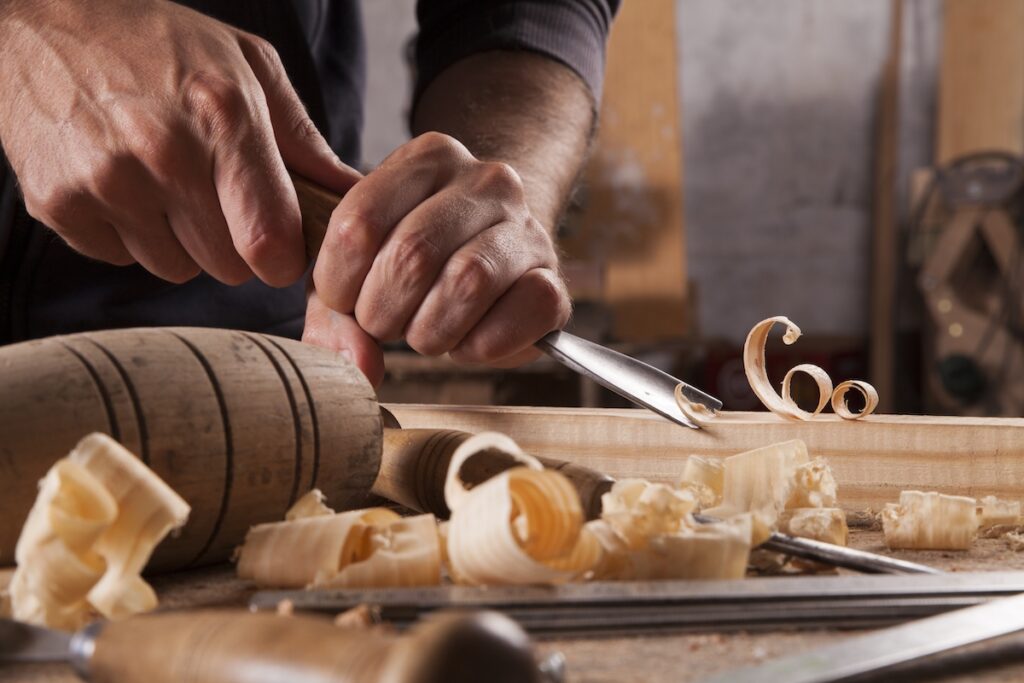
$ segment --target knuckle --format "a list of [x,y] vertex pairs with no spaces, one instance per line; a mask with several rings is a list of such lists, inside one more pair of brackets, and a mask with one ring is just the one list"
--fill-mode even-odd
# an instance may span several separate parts
[[304,109],[297,106],[292,114],[292,119],[290,125],[292,137],[301,141],[318,141],[321,137],[320,131]]
[[476,188],[485,193],[509,197],[523,197],[523,185],[520,176],[509,164],[501,162],[480,162],[475,169],[476,183]]
[[332,239],[335,243],[336,253],[343,254],[346,259],[353,260],[367,260],[373,256],[373,243],[372,236],[375,231],[372,222],[365,217],[354,213],[336,213],[331,221],[334,226]]
[[567,320],[571,311],[571,303],[565,288],[558,276],[548,271],[542,271],[542,275],[533,279],[533,297],[539,309],[545,312],[555,324],[561,325]]
[[382,301],[375,296],[372,301],[368,302],[367,297],[361,296],[355,310],[356,320],[362,328],[376,340],[384,342],[397,341],[401,336],[402,330],[397,322],[386,314],[388,306],[382,306]]
[[235,240],[235,246],[238,252],[247,263],[268,263],[273,261],[276,254],[280,253],[285,246],[285,241],[276,231],[256,230],[249,233],[245,233]]
[[491,290],[497,279],[497,269],[488,257],[479,252],[473,252],[469,254],[457,256],[452,258],[450,280],[452,288],[458,296],[469,298],[482,295]]
[[184,87],[184,96],[191,112],[213,133],[229,130],[245,119],[248,113],[248,100],[240,85],[229,79],[204,72],[193,74]]
[[135,172],[138,165],[133,153],[125,152],[109,153],[94,164],[91,170],[91,175],[87,183],[95,197],[110,204],[118,204],[117,198],[123,196],[129,183],[137,179]]
[[430,160],[434,160],[465,156],[469,153],[460,142],[451,136],[435,131],[429,131],[418,136],[409,143],[411,151],[417,156],[426,158]]
[[451,349],[443,342],[437,334],[421,326],[415,326],[409,330],[406,336],[406,342],[413,350],[422,355],[430,357],[436,357],[442,355]]
[[260,58],[273,67],[283,69],[283,63],[277,50],[272,43],[265,39],[253,34],[245,34],[244,39]]
[[437,245],[420,232],[413,232],[397,240],[394,245],[390,262],[391,272],[402,275],[404,280],[419,283],[434,276],[437,270],[441,254]]

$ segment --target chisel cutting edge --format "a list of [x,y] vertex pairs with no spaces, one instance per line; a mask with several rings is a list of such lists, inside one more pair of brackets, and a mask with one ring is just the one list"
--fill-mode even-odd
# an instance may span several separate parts
[[571,369],[591,379],[635,403],[652,411],[675,423],[695,429],[701,428],[698,424],[685,415],[676,402],[674,392],[677,386],[682,385],[682,393],[690,401],[704,406],[714,413],[722,408],[721,401],[646,363],[562,331],[553,331],[536,343],[537,347]]

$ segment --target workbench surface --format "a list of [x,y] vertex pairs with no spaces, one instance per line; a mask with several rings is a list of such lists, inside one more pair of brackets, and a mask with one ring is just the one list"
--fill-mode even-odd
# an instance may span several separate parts
[[[539,641],[539,652],[561,651],[568,661],[568,683],[659,683],[696,681],[707,675],[828,644],[860,632],[818,631],[793,632],[700,634]],[[958,651],[902,672],[898,681],[935,680],[962,683],[978,681],[984,683],[1024,681],[1024,636],[1019,634]],[[164,608],[244,605],[254,590],[251,585],[235,578],[232,567],[222,566],[152,578]],[[1010,551],[1003,539],[979,539],[969,552],[912,551],[886,552],[901,558],[927,564],[950,571],[1024,570],[1024,553]],[[0,666],[0,682],[49,683],[72,683],[77,680],[66,667],[55,665]],[[851,530],[851,546],[877,552],[884,551],[881,532],[856,529]],[[864,680],[898,680],[891,670],[885,677]]]

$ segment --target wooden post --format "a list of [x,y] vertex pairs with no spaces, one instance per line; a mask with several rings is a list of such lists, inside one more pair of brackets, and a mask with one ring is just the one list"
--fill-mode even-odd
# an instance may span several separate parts
[[[603,278],[590,278],[588,293],[592,294],[596,284],[603,300],[613,310],[613,333],[616,338],[631,341],[654,341],[679,338],[688,330],[687,277],[682,191],[682,149],[678,95],[675,0],[647,0],[624,3],[611,32],[598,140],[586,177],[588,192],[586,209],[578,236],[562,243],[571,260],[602,263]],[[586,272],[586,268],[568,266],[569,273]]]

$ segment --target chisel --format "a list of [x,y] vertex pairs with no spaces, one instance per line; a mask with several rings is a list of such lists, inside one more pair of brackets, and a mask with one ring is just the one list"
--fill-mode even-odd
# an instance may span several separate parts
[[770,661],[762,665],[740,670],[729,671],[707,679],[702,683],[761,683],[765,681],[785,681],[789,683],[837,683],[868,674],[880,673],[894,666],[911,662],[949,650],[1024,630],[1024,595],[1017,595],[938,615],[857,637],[844,639],[836,644],[789,657]]
[[74,635],[0,618],[0,662],[67,662],[82,678],[99,683],[343,683],[374,683],[385,680],[397,683],[475,683],[484,680],[506,683],[535,683],[557,680],[558,672],[542,671],[533,656],[528,637],[513,621],[493,612],[445,613],[403,636],[362,628],[340,628],[327,619],[304,616],[286,617],[225,610],[206,610],[156,614],[107,623],[95,622]]

